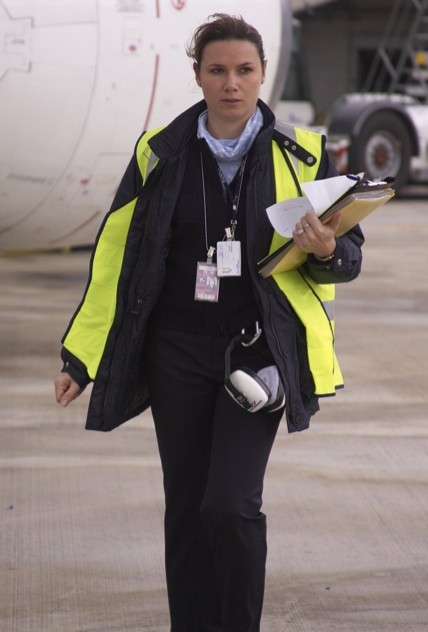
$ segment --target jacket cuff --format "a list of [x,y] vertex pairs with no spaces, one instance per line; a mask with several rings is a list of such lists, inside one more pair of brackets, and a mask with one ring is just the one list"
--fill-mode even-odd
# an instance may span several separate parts
[[64,362],[61,372],[68,373],[74,381],[78,384],[81,389],[83,389],[92,381],[88,374],[85,366],[76,358],[70,354],[64,347],[61,352],[61,357]]

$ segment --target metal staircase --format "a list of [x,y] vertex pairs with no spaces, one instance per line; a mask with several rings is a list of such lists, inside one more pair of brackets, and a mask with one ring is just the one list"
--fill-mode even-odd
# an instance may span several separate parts
[[408,95],[416,98],[423,103],[428,103],[428,0],[395,0],[388,19],[383,36],[368,74],[362,92],[383,92]]

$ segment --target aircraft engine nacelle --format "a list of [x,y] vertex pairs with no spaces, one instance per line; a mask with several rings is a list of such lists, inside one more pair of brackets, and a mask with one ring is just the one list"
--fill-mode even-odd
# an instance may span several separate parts
[[131,155],[136,141],[142,130],[167,123],[181,111],[201,98],[201,92],[194,80],[191,61],[185,55],[185,47],[195,27],[217,10],[240,15],[259,29],[264,39],[268,64],[267,79],[263,87],[262,98],[274,106],[280,95],[286,74],[291,43],[291,13],[289,0],[226,0],[219,4],[217,0],[49,0],[0,0],[0,249],[53,248],[92,243],[102,216],[107,210]]

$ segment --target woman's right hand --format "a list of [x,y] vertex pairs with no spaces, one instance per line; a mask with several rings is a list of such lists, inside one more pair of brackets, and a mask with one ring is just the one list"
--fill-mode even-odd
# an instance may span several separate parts
[[70,375],[65,372],[61,372],[58,376],[54,381],[55,389],[56,400],[61,406],[66,407],[69,403],[75,399],[82,393],[84,389],[80,387]]

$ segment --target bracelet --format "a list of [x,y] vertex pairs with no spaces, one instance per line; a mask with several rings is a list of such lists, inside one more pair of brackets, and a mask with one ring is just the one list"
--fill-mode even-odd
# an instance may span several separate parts
[[317,257],[315,254],[314,256],[318,261],[322,263],[326,263],[333,260],[335,257],[335,252],[332,253],[332,254],[324,258]]

